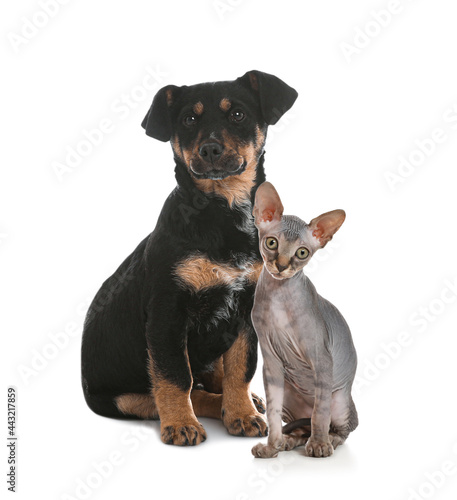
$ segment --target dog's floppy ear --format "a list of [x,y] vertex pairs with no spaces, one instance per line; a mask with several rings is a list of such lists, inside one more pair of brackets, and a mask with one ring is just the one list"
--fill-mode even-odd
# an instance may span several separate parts
[[294,103],[298,95],[297,91],[288,85],[276,76],[256,70],[251,70],[237,80],[249,88],[258,95],[262,114],[266,124],[273,125],[278,122],[282,115],[290,109]]
[[140,125],[145,129],[147,135],[161,141],[166,142],[170,140],[172,132],[171,117],[171,108],[181,90],[181,88],[174,85],[169,85],[159,90],[155,96],[148,112]]

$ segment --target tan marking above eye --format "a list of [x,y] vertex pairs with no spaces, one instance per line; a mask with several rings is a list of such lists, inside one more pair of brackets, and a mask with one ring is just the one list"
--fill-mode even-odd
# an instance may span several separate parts
[[232,104],[230,100],[226,98],[223,98],[220,102],[219,106],[222,111],[226,112],[230,109]]
[[193,107],[193,110],[195,114],[200,116],[203,112],[204,111],[204,107],[202,103],[202,102],[198,101],[200,102],[195,103]]
[[185,287],[197,292],[210,287],[230,284],[237,279],[245,279],[251,282],[256,282],[261,270],[261,262],[255,262],[245,268],[240,268],[224,263],[218,263],[211,260],[203,254],[197,254],[184,259],[178,263],[174,270],[174,274]]

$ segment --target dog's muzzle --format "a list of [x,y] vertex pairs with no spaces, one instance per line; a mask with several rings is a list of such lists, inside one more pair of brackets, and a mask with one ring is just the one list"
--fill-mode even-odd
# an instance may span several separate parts
[[218,179],[222,179],[231,175],[238,175],[244,170],[245,162],[243,157],[232,152],[226,152],[223,144],[216,142],[209,142],[201,145],[198,151],[198,155],[191,159],[189,167],[192,172],[197,178]]

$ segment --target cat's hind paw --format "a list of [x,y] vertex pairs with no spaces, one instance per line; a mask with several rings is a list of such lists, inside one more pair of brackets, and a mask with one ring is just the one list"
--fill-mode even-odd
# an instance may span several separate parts
[[284,449],[285,451],[289,451],[298,447],[306,444],[308,440],[308,436],[303,436],[285,435],[284,438],[285,445]]
[[343,444],[344,444],[345,440],[346,439],[339,435],[340,434],[330,432],[329,434],[330,442],[331,442],[334,449]]

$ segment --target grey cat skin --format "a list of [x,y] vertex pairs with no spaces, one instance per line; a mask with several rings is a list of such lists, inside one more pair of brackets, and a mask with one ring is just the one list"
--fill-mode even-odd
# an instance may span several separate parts
[[[277,456],[278,452],[304,445],[306,455],[312,457],[329,457],[337,446],[342,444],[358,424],[357,412],[351,396],[351,390],[357,366],[357,357],[348,325],[336,307],[319,295],[310,280],[302,271],[314,253],[330,241],[345,219],[345,211],[337,210],[321,215],[307,224],[298,217],[283,215],[283,205],[273,185],[265,181],[257,190],[254,209],[255,224],[259,232],[260,250],[265,264],[257,284],[252,315],[253,323],[258,336],[264,360],[263,373],[267,402],[267,415],[269,426],[268,444],[258,443],[252,450],[254,457],[269,458]],[[311,417],[311,425],[300,427],[307,421],[294,422]],[[283,433],[282,419],[288,424],[285,428],[290,434]]]

